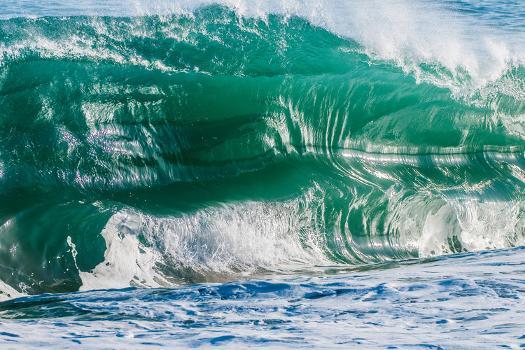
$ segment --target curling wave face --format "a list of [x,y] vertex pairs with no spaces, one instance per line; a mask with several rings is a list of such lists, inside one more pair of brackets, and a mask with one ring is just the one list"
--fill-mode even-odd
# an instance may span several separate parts
[[432,45],[432,33],[406,18],[397,22],[388,16],[386,4],[376,12],[391,20],[373,36],[361,16],[368,6],[354,4],[332,10],[352,12],[351,24],[344,25],[329,11],[314,16],[316,9],[301,2],[287,2],[289,8],[270,3],[249,12],[243,2],[193,6],[161,16],[5,18],[0,24],[0,288],[5,295],[133,286],[162,287],[184,282],[225,280],[241,276],[307,269],[317,265],[349,264],[354,265],[478,250],[513,247],[525,244],[525,162],[524,121],[525,71],[521,53],[508,43],[487,38],[464,46],[458,19],[449,29],[453,52]]

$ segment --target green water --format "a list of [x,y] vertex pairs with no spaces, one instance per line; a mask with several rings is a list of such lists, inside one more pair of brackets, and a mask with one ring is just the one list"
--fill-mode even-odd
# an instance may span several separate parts
[[[456,95],[449,88],[419,80],[394,62],[376,59],[355,42],[315,26],[300,18],[271,15],[264,19],[241,18],[225,7],[211,6],[186,15],[137,17],[53,17],[1,20],[0,25],[0,279],[17,290],[31,293],[77,290],[83,284],[79,271],[88,272],[104,261],[108,244],[102,233],[112,215],[130,211],[145,218],[136,230],[119,229],[119,237],[135,235],[144,249],[152,249],[160,255],[154,269],[171,282],[212,280],[239,272],[248,265],[253,273],[281,270],[283,263],[316,264],[361,264],[479,249],[511,247],[523,240],[522,228],[525,163],[520,117],[525,111],[523,101],[501,85],[524,83],[524,68],[514,66],[488,90],[471,89],[468,94]],[[194,235],[183,248],[210,246],[204,233],[223,210],[231,210],[220,218],[242,233],[249,226],[234,223],[242,219],[263,227],[272,218],[286,231],[283,241],[293,237],[311,259],[283,256],[276,258],[279,265],[242,262],[243,256],[236,256],[216,271],[211,257],[186,260],[167,243],[152,239],[163,230],[163,220],[208,215],[205,223],[187,227],[185,234]],[[418,67],[429,77],[438,77],[469,88],[473,84],[467,72],[451,72],[436,63]],[[432,217],[441,217],[440,236],[428,242],[420,240],[432,227]],[[259,203],[252,217],[242,216],[244,203]],[[474,227],[482,238],[476,244],[464,234]],[[504,227],[479,224],[484,219],[496,224],[498,218]]]

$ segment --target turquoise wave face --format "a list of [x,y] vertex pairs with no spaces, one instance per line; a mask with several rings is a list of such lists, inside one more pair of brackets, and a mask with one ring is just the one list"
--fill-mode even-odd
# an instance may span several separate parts
[[[63,291],[103,287],[164,286],[187,281],[224,280],[247,272],[251,274],[309,269],[317,265],[360,264],[521,245],[525,240],[523,228],[525,162],[522,124],[524,67],[511,65],[501,77],[484,87],[459,96],[442,84],[421,81],[392,62],[375,58],[353,40],[332,33],[298,17],[271,15],[265,18],[243,18],[224,6],[208,6],[184,15],[133,17],[52,17],[0,21],[0,273],[5,293]],[[435,62],[418,66],[427,76],[465,86],[473,85],[468,72],[453,72]]]

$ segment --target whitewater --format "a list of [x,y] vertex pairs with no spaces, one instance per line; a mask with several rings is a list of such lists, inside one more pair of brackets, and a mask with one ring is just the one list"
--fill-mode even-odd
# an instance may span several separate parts
[[7,0],[0,3],[0,347],[121,348],[194,347],[470,349],[524,348],[525,339],[525,4],[515,0],[273,1],[218,0],[124,1]]

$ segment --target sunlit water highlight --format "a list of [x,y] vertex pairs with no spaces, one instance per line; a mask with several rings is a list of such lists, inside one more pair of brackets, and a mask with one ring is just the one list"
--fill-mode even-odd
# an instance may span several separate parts
[[266,1],[222,0],[138,1],[4,1],[0,3],[0,300],[0,342],[7,347],[74,347],[115,348],[172,346],[269,347],[317,347],[487,349],[525,347],[524,317],[525,171],[525,5],[511,0],[387,1]]

